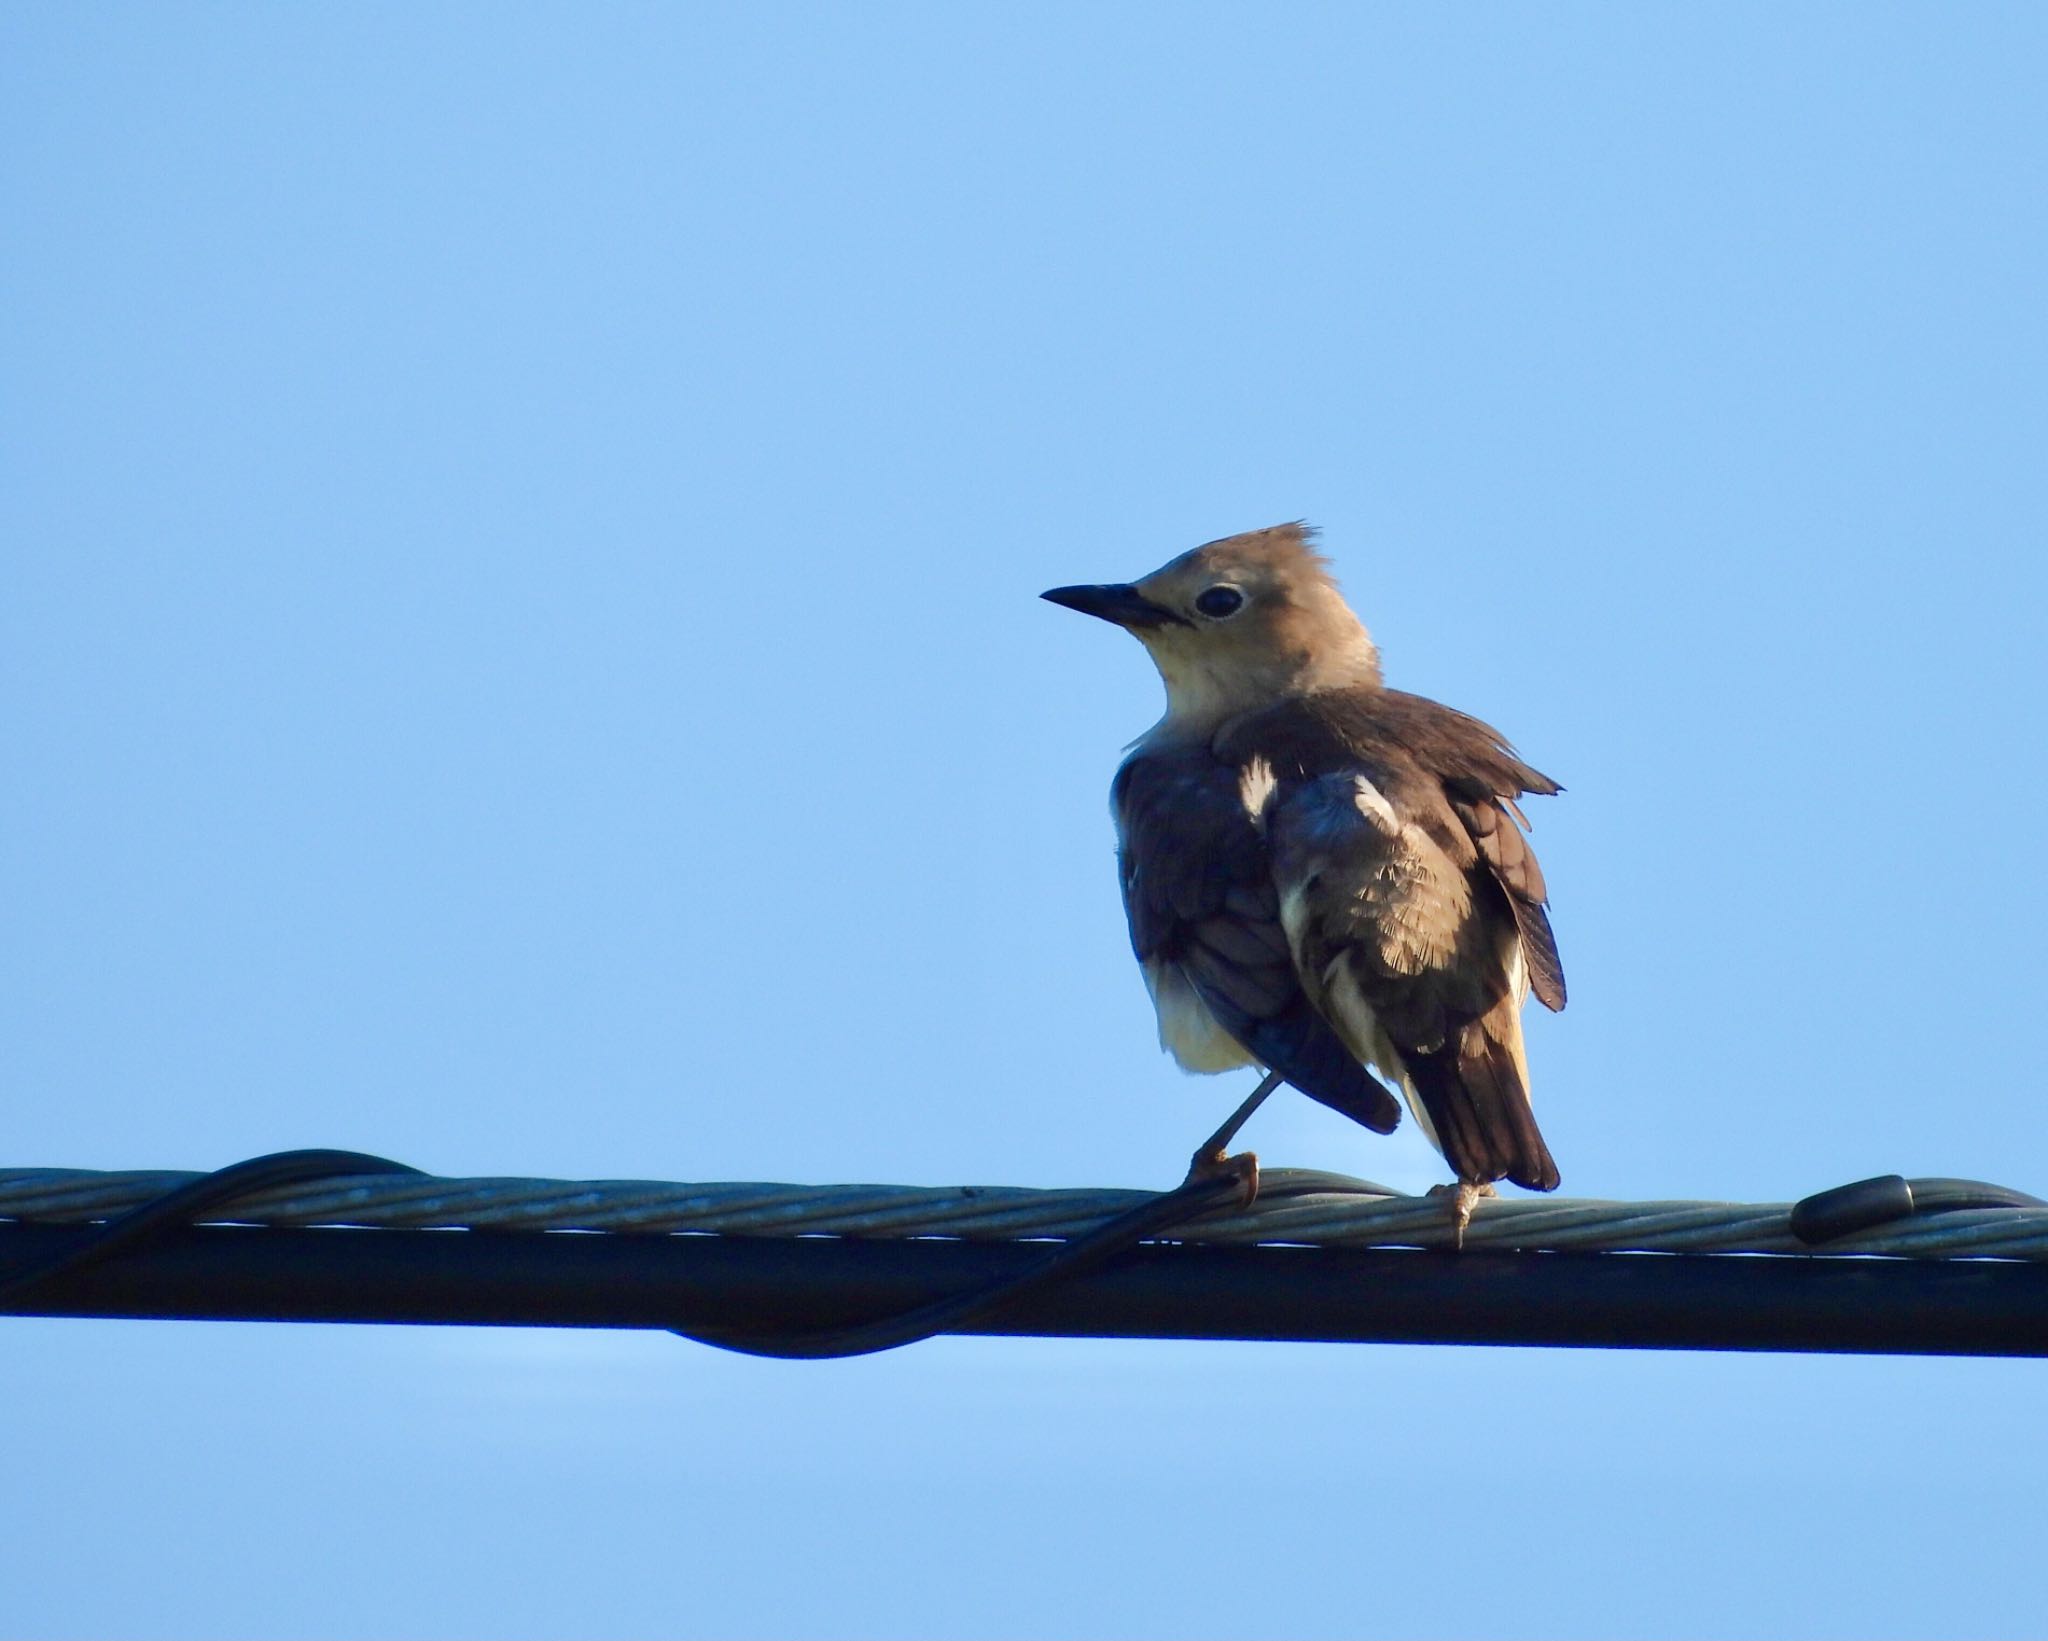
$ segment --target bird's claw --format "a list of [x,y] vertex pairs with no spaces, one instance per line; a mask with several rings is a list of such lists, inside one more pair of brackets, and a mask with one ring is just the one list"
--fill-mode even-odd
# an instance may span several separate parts
[[1453,1245],[1455,1250],[1462,1250],[1465,1237],[1477,1200],[1499,1196],[1495,1185],[1490,1182],[1461,1181],[1453,1185],[1439,1185],[1430,1187],[1428,1196],[1443,1198],[1449,1202],[1453,1224]]
[[1240,1183],[1241,1196],[1235,1206],[1240,1210],[1249,1208],[1258,1196],[1260,1179],[1257,1155],[1249,1151],[1226,1155],[1220,1150],[1198,1152],[1191,1161],[1184,1185],[1215,1179],[1234,1178]]

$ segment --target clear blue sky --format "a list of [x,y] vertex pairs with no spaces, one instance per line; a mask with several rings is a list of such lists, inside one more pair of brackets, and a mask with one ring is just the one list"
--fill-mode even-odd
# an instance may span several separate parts
[[[9,1164],[208,1167],[286,1145],[356,1146],[449,1174],[1163,1185],[1243,1082],[1186,1079],[1159,1055],[1116,905],[1104,792],[1120,746],[1156,715],[1157,686],[1135,645],[1034,598],[1053,583],[1131,577],[1199,540],[1299,516],[1316,521],[1397,682],[1493,719],[1570,792],[1535,809],[1574,1005],[1531,1026],[1539,1108],[1574,1195],[1782,1198],[1883,1171],[1974,1174],[2044,1191],[2044,525],[2048,11],[2016,6],[20,6],[0,13],[0,500],[5,969],[0,1018]],[[15,1322],[0,1325],[0,1631],[34,1637],[1989,1636],[2040,1626],[2043,1364],[951,1340],[843,1366],[771,1365],[632,1334]],[[1413,1130],[1379,1141],[1291,1099],[1248,1132],[1264,1156],[1423,1186],[1439,1173]]]

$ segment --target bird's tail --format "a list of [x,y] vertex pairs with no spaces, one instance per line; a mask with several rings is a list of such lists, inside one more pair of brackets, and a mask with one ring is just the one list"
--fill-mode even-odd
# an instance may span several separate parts
[[1550,1191],[1560,1183],[1560,1174],[1536,1123],[1527,1090],[1518,1019],[1510,1004],[1464,1026],[1454,1041],[1435,1053],[1405,1055],[1408,1074],[1428,1115],[1440,1147],[1462,1182],[1483,1183],[1505,1178],[1528,1189]]

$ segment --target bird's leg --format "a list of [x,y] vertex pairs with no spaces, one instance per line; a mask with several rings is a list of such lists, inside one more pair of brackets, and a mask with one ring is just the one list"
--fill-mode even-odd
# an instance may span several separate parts
[[1224,1161],[1227,1146],[1249,1119],[1284,1080],[1279,1072],[1269,1072],[1254,1090],[1231,1114],[1195,1151],[1190,1168],[1199,1169],[1207,1165],[1211,1167]]
[[1428,1196],[1445,1198],[1450,1205],[1454,1229],[1454,1248],[1461,1250],[1477,1200],[1498,1197],[1497,1187],[1491,1182],[1475,1182],[1462,1180],[1453,1185],[1439,1185],[1429,1188]]
[[1241,1206],[1249,1207],[1258,1194],[1259,1180],[1256,1154],[1247,1151],[1233,1156],[1225,1154],[1228,1144],[1264,1101],[1281,1085],[1283,1079],[1279,1072],[1269,1072],[1246,1100],[1240,1104],[1218,1129],[1197,1148],[1191,1160],[1187,1178],[1191,1182],[1199,1179],[1232,1176],[1242,1181],[1243,1195]]

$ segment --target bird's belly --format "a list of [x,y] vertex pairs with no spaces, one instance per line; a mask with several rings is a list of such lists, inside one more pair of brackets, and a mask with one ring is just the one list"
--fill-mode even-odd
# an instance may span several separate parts
[[1254,1063],[1253,1058],[1220,1024],[1174,963],[1151,960],[1143,963],[1144,976],[1155,1007],[1161,1045],[1186,1071],[1205,1073],[1223,1072]]

